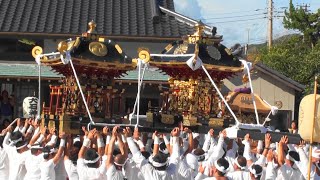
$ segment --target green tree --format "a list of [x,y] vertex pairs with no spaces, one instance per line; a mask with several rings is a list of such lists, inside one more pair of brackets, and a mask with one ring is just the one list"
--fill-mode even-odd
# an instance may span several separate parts
[[290,0],[289,9],[289,11],[285,11],[285,16],[283,22],[285,28],[290,29],[299,30],[304,36],[304,40],[307,42],[311,43],[311,46],[314,47],[318,41],[320,37],[320,9],[317,10],[317,12],[311,12],[307,11],[306,7],[295,8],[292,2],[292,0]]
[[280,42],[273,47],[272,47],[270,51],[265,47],[259,50],[260,56],[260,61],[269,67],[278,71],[288,77],[306,86],[306,93],[309,93],[312,88],[312,83],[315,75],[319,73],[320,69],[320,43],[317,43],[315,47],[311,49],[309,44],[302,42],[303,37],[299,35],[293,35],[295,36],[288,37],[288,39]]

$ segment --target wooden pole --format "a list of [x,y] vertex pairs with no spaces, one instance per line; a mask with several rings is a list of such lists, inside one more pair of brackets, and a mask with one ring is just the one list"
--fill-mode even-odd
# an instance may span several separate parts
[[310,143],[309,153],[309,157],[308,174],[308,179],[310,180],[310,176],[312,164],[312,146],[314,134],[314,124],[316,116],[317,110],[316,112],[317,98],[317,76],[315,76],[314,89],[314,108],[312,122],[312,127]]

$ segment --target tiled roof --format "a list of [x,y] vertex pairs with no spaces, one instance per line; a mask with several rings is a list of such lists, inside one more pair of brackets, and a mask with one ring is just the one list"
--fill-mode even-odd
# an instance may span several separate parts
[[305,89],[305,86],[295,81],[290,78],[289,78],[277,71],[270,68],[264,64],[260,62],[259,62],[255,64],[254,68],[267,74],[274,77],[275,78],[293,88],[296,90],[301,92],[302,91]]
[[[38,77],[38,65],[36,64],[13,64],[12,62],[10,63],[0,62],[0,77],[12,77],[27,78]],[[63,77],[63,76],[56,73],[57,72],[52,71],[52,68],[48,66],[41,66],[41,77],[50,78],[58,78]]]
[[[14,62],[9,63],[2,61],[4,62],[0,62],[0,77],[15,77],[19,78],[23,77],[27,78],[38,77],[38,65],[34,63],[35,64]],[[144,80],[149,81],[168,81],[169,76],[159,70],[159,69],[155,68],[151,68],[146,70],[144,76]],[[62,75],[61,75],[54,71],[51,67],[47,66],[41,66],[41,77],[48,78],[59,78],[64,76]],[[116,79],[121,80],[137,80],[138,78],[138,70],[132,70],[134,71],[129,71],[121,77]]]
[[[147,69],[145,72],[143,80],[148,81],[168,81],[169,77],[168,75],[160,71],[159,69],[155,68],[149,68],[151,69]],[[118,78],[116,79],[123,80],[137,80],[138,78],[138,70],[132,70],[134,71],[129,71],[124,74],[123,77]],[[141,69],[141,75],[143,70],[144,69]]]
[[192,27],[178,20],[174,17],[166,14],[159,10],[159,5],[174,12],[174,7],[173,0],[0,0],[0,32],[37,33],[60,34],[80,34],[86,31],[88,22],[94,20],[97,24],[96,30],[98,34],[107,35],[150,37],[181,37],[179,36],[193,33]]

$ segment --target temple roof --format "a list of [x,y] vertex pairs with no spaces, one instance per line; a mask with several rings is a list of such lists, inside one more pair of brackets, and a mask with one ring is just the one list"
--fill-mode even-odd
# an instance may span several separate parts
[[67,36],[74,35],[79,35],[87,30],[87,23],[93,19],[98,25],[96,30],[98,34],[104,35],[121,36],[152,37],[181,37],[182,35],[191,34],[194,32],[191,19],[186,22],[182,22],[178,17],[183,17],[174,12],[174,5],[173,0],[127,0],[123,1],[117,0],[0,0],[0,34],[6,34],[41,35],[45,34],[50,35],[63,35]]

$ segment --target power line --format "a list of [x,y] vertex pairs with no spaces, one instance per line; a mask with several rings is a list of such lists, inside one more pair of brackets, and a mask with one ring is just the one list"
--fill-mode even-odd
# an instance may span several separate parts
[[260,15],[264,15],[268,13],[264,12],[264,13],[252,14],[245,15],[233,16],[221,17],[207,18],[202,18],[202,20],[219,19],[224,19],[231,18],[244,17],[253,16]]
[[266,8],[262,9],[257,9],[245,11],[238,11],[230,12],[226,12],[216,13],[215,11],[214,15],[219,14],[235,14],[242,13],[255,12],[263,10],[266,10]]
[[264,19],[267,17],[261,17],[257,18],[245,19],[239,20],[227,21],[213,22],[209,22],[205,24],[210,24],[208,25],[212,24],[210,25],[215,24],[228,23],[233,22],[237,22],[248,21],[253,20]]

